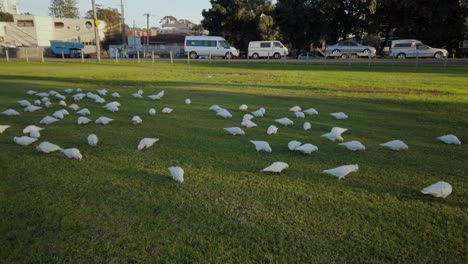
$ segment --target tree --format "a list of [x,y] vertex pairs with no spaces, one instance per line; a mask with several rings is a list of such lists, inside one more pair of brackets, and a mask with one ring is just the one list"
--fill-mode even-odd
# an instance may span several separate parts
[[211,35],[220,35],[224,37],[236,47],[242,50],[247,50],[249,41],[254,40],[264,40],[274,38],[278,36],[278,31],[276,28],[273,16],[274,8],[270,0],[210,0],[212,6],[210,9],[202,11],[203,19],[201,23],[204,28],[210,31]]
[[290,41],[293,48],[300,49],[307,49],[310,43],[317,43],[322,40],[330,42],[335,42],[340,39],[346,39],[351,34],[360,39],[367,31],[369,18],[375,13],[377,0],[282,0],[278,0],[276,6],[275,18],[284,37]]
[[79,18],[79,10],[77,6],[77,0],[51,0],[51,3],[49,7],[49,15],[54,17],[61,18]]
[[[107,50],[109,45],[118,45],[122,44],[121,16],[117,8],[104,8],[100,5],[97,5],[96,8],[97,19],[101,20],[106,22],[105,37],[101,44]],[[93,19],[93,9],[86,12],[85,18],[89,19]],[[127,28],[127,26],[124,27]]]
[[459,41],[467,37],[467,28],[468,2],[459,0],[382,0],[378,2],[376,14],[371,24],[374,23],[374,27],[376,34],[381,34],[387,41],[390,37],[418,39],[427,44],[445,48],[450,51],[456,48]]
[[160,24],[174,24],[178,22],[178,19],[176,17],[172,16],[165,16],[160,20]]
[[0,11],[0,22],[14,22],[14,19],[12,14],[5,12]]

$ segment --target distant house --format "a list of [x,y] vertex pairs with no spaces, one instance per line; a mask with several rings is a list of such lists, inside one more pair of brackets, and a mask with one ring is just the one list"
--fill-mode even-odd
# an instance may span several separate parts
[[174,23],[168,23],[162,24],[160,33],[165,34],[171,33],[176,34],[189,34],[195,25],[191,22],[188,20],[182,19]]

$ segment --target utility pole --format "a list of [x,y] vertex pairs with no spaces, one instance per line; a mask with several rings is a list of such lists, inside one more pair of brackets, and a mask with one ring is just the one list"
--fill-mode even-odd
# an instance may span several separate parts
[[151,14],[147,13],[143,15],[146,16],[147,20],[147,36],[146,40],[147,50],[149,47],[149,37],[150,33],[149,26],[149,18]]
[[134,50],[138,52],[140,52],[136,50],[136,33],[135,24],[135,20],[133,20],[133,38]]
[[93,22],[94,26],[95,38],[96,51],[97,57],[97,61],[99,62],[101,61],[100,46],[99,30],[97,24],[96,26],[97,18],[96,5],[95,0],[92,0],[93,17],[94,21]]
[[124,4],[123,0],[121,0],[121,21],[122,39],[122,44],[123,48],[125,48],[126,42],[126,37],[125,22],[124,5]]

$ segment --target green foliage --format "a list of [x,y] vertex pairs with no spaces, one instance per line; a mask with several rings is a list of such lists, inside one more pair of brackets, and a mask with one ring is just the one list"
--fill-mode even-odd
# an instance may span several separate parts
[[[117,45],[122,44],[121,16],[119,11],[115,8],[104,8],[100,5],[97,5],[96,10],[96,14],[98,19],[106,22],[105,38],[101,41],[101,45],[104,49],[108,49],[109,45]],[[93,19],[93,9],[86,12],[85,18]]]
[[276,6],[276,16],[275,16],[284,38],[290,41],[293,48],[300,49],[307,49],[310,43],[317,43],[322,40],[333,43],[340,39],[346,39],[349,34],[354,34],[357,38],[361,38],[366,29],[372,15],[376,10],[376,0],[352,0],[348,1],[334,0],[278,0]]
[[14,19],[12,14],[5,12],[0,11],[0,22],[14,22]]
[[207,10],[203,10],[202,14],[204,18],[201,23],[205,29],[209,30],[211,35],[220,35],[224,37],[238,49],[246,51],[248,46],[249,41],[256,40],[264,40],[273,39],[278,37],[278,31],[272,16],[274,12],[274,7],[270,1],[264,0],[251,1],[239,0],[210,0],[212,7]]
[[[0,260],[7,263],[468,263],[468,184],[466,165],[468,158],[468,92],[468,70],[466,66],[373,66],[269,64],[206,63],[176,64],[163,63],[149,64],[103,62],[82,64],[77,62],[0,62],[0,112],[11,107],[22,113],[17,117],[0,116],[0,124],[13,126],[0,135]],[[81,107],[90,109],[92,121],[103,115],[115,119],[107,126],[92,124],[77,126],[77,114],[73,112],[59,122],[45,127],[38,142],[28,147],[17,146],[12,139],[22,134],[22,129],[61,109],[56,98],[50,97],[53,107],[32,113],[23,112],[16,101],[24,99],[32,101],[39,97],[26,95],[29,88],[42,93],[53,90],[64,94],[63,89],[82,88],[84,93],[104,89],[122,94],[120,112],[110,113],[88,98],[76,103]],[[265,106],[266,117],[253,119],[258,127],[245,129],[247,135],[239,137],[227,135],[222,127],[239,126],[244,112],[238,110],[239,104],[247,104],[250,112]],[[358,140],[366,144],[366,151],[354,153],[319,136],[335,126],[348,128],[344,140]],[[77,147],[83,155],[82,161],[66,159],[62,153],[40,154],[35,148],[43,140],[66,148]],[[422,195],[420,189],[441,180],[449,182],[455,189],[445,200]],[[305,117],[312,125],[312,130],[304,131],[300,120],[287,110],[294,105],[317,108],[319,115]],[[356,162],[361,169],[342,180],[322,173],[322,170]],[[291,140],[318,145],[321,151],[308,156],[289,151],[286,144]],[[266,136],[266,128],[284,115],[294,120],[294,126],[280,127],[277,135]],[[407,152],[396,152],[383,149],[379,144],[394,139],[402,139],[410,146]],[[288,162],[290,168],[280,175],[261,173],[260,169],[276,161]],[[185,171],[185,184],[177,184],[171,179],[167,170],[168,166],[181,166]],[[147,151],[137,151],[136,146],[142,137],[157,137],[161,140]],[[462,142],[461,146],[445,145],[434,137],[453,132]],[[249,140],[267,140],[273,149],[273,153],[257,153]],[[233,114],[233,119],[222,119],[207,108],[216,103]],[[328,113],[344,110],[350,117],[346,120],[335,121]],[[98,147],[88,147],[86,139],[90,133],[99,136]],[[166,90],[161,101],[151,101],[145,96]],[[135,114],[143,118],[143,124],[135,127],[130,120]],[[135,99],[130,95],[140,89],[144,90],[145,99]],[[176,109],[169,115],[159,114],[165,106]],[[146,113],[151,106],[157,109],[156,117]],[[74,103],[71,95],[66,95],[68,104]],[[186,98],[193,100],[191,105],[183,104]],[[104,99],[114,101],[109,95]]]
[[387,39],[391,35],[401,38],[415,38],[420,40],[429,45],[446,48],[450,52],[457,47],[458,42],[467,37],[468,28],[466,22],[468,15],[468,10],[467,1],[453,0],[408,0],[404,1],[392,0],[381,0],[377,7],[377,11],[374,22],[378,32],[381,32]]
[[77,0],[51,0],[51,2],[49,8],[49,15],[53,17],[62,18],[79,18],[79,10],[77,6]]

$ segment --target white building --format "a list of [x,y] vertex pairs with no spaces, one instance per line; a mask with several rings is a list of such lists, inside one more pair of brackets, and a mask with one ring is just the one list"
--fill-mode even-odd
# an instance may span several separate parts
[[0,11],[9,13],[15,15],[15,14],[19,14],[19,7],[18,0],[0,0]]
[[[13,15],[15,22],[0,22],[0,45],[11,47],[50,47],[50,41],[80,42],[87,46],[96,44],[92,19],[83,19],[55,18],[42,16],[22,15]],[[102,20],[98,27],[100,34],[100,40],[104,39],[105,22]]]

